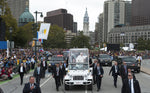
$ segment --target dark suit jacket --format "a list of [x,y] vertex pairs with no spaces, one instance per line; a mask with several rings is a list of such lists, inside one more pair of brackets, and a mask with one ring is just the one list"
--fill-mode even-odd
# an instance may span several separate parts
[[40,87],[36,84],[34,84],[35,87],[32,91],[30,88],[30,83],[26,83],[23,89],[23,93],[31,93],[29,92],[36,93],[41,93],[41,91]]
[[43,61],[41,61],[41,66],[45,71],[47,68],[47,61],[45,61],[45,68],[43,65]]
[[94,63],[90,66],[93,68],[92,72],[93,70],[92,74],[95,75],[96,74],[96,70],[97,64],[95,68],[95,63]]
[[[52,75],[53,75],[55,79],[57,75],[56,67],[57,69],[56,65],[53,71],[52,70]],[[59,66],[59,78],[61,74],[61,70]]]
[[[122,78],[126,78],[127,76],[127,74],[125,72],[124,65],[121,65],[120,71],[120,75]],[[127,68],[128,70],[128,67]]]
[[113,65],[110,70],[109,74],[109,76],[112,71],[112,76],[117,75],[115,74],[119,75],[119,66],[117,64],[117,73],[115,73],[115,65]]
[[[36,67],[33,74],[34,77],[37,77],[38,73],[37,67]],[[39,75],[41,79],[42,77],[42,70],[40,66],[40,74]]]
[[60,66],[60,76],[63,77],[65,77],[63,76],[67,74],[66,73],[64,65],[62,65],[62,70]]
[[[25,67],[23,65],[23,74],[26,73]],[[20,75],[20,70],[21,66],[19,66],[18,72]]]
[[[99,69],[101,73],[102,76],[104,73],[104,71],[101,65],[100,68],[101,69]],[[96,66],[96,73],[95,71],[96,75],[98,75],[98,71]]]
[[[132,93],[130,91],[129,84],[129,80],[127,79],[125,79],[122,87],[122,92],[120,93]],[[140,90],[139,82],[137,80],[133,79],[134,89],[134,93],[141,93],[141,88]]]

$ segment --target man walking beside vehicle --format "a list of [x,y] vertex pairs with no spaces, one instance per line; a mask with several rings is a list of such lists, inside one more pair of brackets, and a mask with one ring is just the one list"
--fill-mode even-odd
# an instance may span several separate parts
[[55,80],[56,88],[57,91],[59,91],[60,81],[60,69],[59,64],[56,64],[56,66],[53,71],[52,75]]
[[119,73],[119,67],[117,62],[116,61],[110,70],[109,74],[109,76],[112,71],[112,75],[114,79],[114,85],[116,89],[117,87],[117,80]]
[[96,72],[96,79],[97,87],[97,91],[99,91],[101,87],[101,83],[104,72],[102,66],[101,67],[99,63],[97,63]]

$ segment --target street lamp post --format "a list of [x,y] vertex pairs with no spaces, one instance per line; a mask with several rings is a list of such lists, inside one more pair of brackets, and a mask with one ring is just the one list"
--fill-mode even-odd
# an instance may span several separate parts
[[12,37],[12,27],[9,28],[10,36],[10,57],[12,53],[11,49],[12,45],[11,47]]
[[43,16],[42,12],[35,11],[34,14],[35,12],[35,19],[36,17],[35,21],[36,25],[36,28],[35,39],[36,37],[35,42],[35,60],[37,63],[37,56],[36,52],[37,42],[38,38],[37,40],[37,32],[38,28],[37,19],[37,14],[41,14],[40,17],[44,17]]

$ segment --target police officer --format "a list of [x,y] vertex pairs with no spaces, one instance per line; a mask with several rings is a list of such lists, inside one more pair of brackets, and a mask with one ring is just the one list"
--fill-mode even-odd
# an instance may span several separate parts
[[117,62],[116,61],[110,70],[109,74],[109,76],[112,71],[112,75],[114,79],[114,85],[116,89],[117,87],[117,80],[119,73],[119,67]]
[[101,83],[104,72],[102,66],[100,66],[100,63],[97,63],[96,70],[96,79],[97,87],[97,91],[99,91],[101,87]]

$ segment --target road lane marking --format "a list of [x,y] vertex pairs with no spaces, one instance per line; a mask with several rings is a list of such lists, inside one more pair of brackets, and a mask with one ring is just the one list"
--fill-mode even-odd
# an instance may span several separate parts
[[87,93],[87,89],[86,88],[85,93]]
[[52,79],[52,76],[50,77],[44,82],[39,86],[41,87],[45,84],[51,79]]

